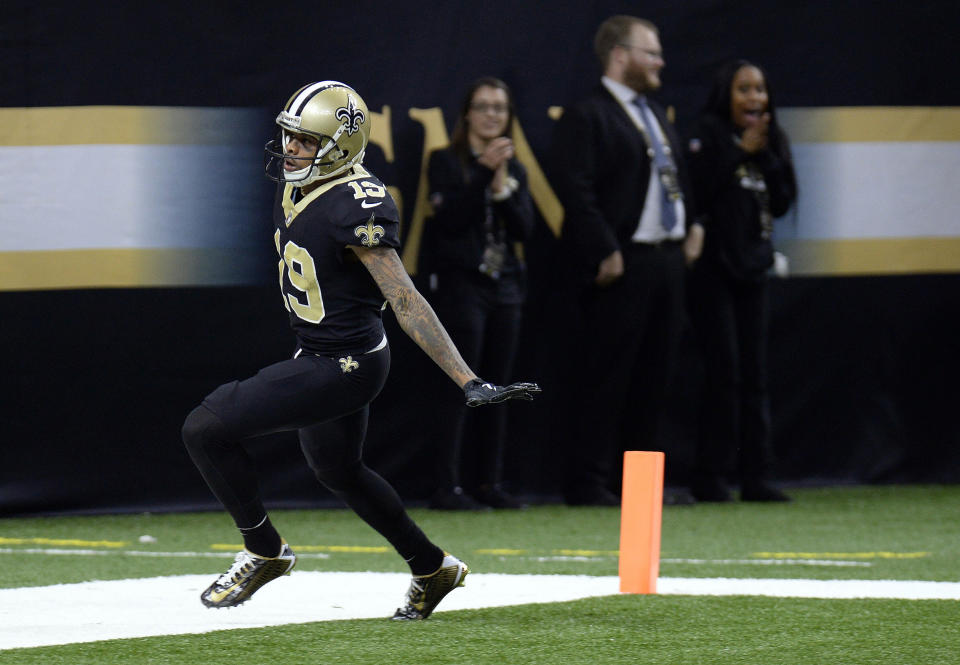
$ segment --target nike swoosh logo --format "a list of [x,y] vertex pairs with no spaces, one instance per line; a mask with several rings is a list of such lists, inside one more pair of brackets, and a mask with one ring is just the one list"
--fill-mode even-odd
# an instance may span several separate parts
[[375,203],[369,204],[368,202],[364,201],[362,202],[361,203],[361,207],[364,208],[372,208],[378,206],[382,204],[382,202]]
[[238,587],[239,583],[235,583],[230,586],[218,592],[212,592],[209,597],[210,600],[215,603],[219,603]]

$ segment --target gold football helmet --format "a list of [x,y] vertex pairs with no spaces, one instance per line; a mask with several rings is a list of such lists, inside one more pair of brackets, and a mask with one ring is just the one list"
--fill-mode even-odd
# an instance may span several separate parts
[[[304,86],[292,95],[276,119],[279,130],[279,136],[265,145],[266,160],[265,171],[271,179],[301,187],[322,179],[341,174],[362,161],[368,141],[370,126],[369,110],[363,100],[350,86],[336,81],[321,81]],[[293,171],[284,171],[285,148],[294,134],[308,134],[318,139],[318,152],[304,167]]]

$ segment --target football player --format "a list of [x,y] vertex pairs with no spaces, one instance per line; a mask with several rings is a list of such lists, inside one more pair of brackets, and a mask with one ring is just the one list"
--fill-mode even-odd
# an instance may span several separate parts
[[445,595],[462,583],[469,567],[431,542],[407,514],[396,491],[364,463],[361,456],[371,402],[384,386],[391,356],[380,315],[388,302],[402,328],[464,392],[467,404],[475,406],[513,399],[530,399],[541,390],[534,383],[517,383],[503,387],[484,382],[466,365],[431,308],[412,283],[399,258],[399,211],[383,183],[361,165],[370,132],[370,111],[354,89],[337,81],[320,81],[305,86],[293,94],[277,118],[278,137],[265,145],[267,174],[279,183],[274,211],[274,241],[279,255],[278,276],[282,299],[300,346],[292,358],[265,367],[252,377],[224,384],[212,392],[186,417],[182,436],[190,455],[214,494],[231,514],[245,541],[232,566],[200,594],[207,607],[232,607],[247,601],[260,586],[291,571],[297,557],[272,525],[260,498],[255,465],[242,444],[245,439],[278,431],[297,430],[304,455],[318,479],[393,545],[410,567],[413,577],[403,604],[392,617],[398,620],[426,619]]

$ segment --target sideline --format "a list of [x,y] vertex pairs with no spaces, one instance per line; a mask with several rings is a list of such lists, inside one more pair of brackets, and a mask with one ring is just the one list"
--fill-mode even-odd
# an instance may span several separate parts
[[[242,607],[226,610],[204,609],[197,596],[212,579],[209,574],[93,582],[0,590],[0,650],[146,636],[205,633],[211,631],[335,620],[389,617],[405,593],[410,576],[398,573],[355,573],[302,571],[277,580],[261,589],[253,600]],[[784,597],[841,598],[960,599],[960,583],[923,581],[694,578],[659,578],[657,591],[663,595],[755,595]],[[536,603],[559,602],[619,593],[619,579],[614,576],[470,574],[464,587],[447,597],[436,612]]]

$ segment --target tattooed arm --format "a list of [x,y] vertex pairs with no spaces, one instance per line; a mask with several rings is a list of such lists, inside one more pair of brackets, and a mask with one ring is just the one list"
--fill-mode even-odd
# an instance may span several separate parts
[[410,279],[396,251],[391,248],[366,248],[350,246],[370,273],[392,308],[401,327],[459,387],[478,377],[466,364],[429,304],[418,291]]

